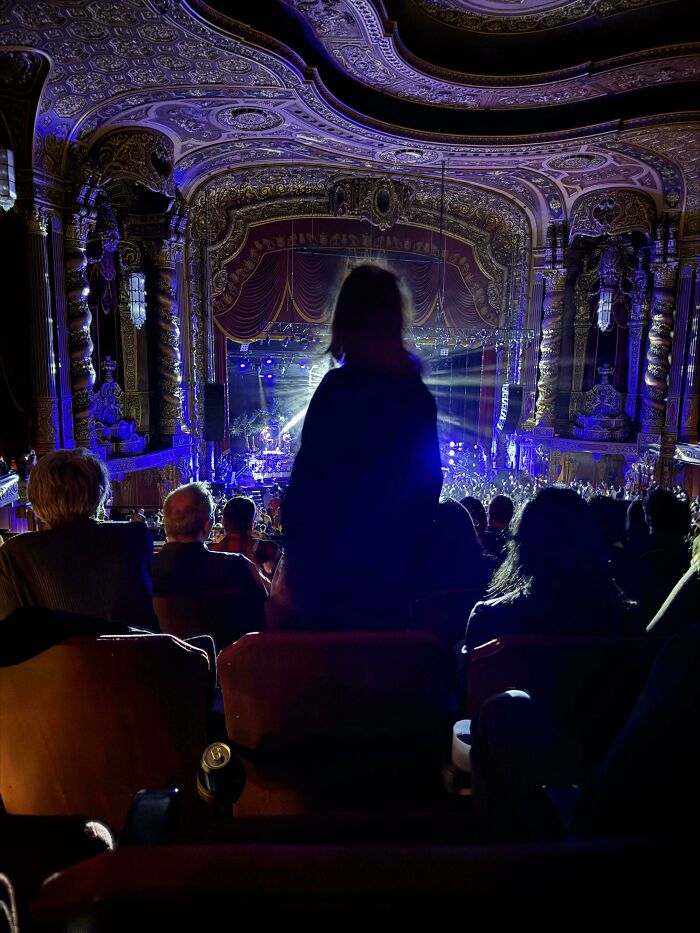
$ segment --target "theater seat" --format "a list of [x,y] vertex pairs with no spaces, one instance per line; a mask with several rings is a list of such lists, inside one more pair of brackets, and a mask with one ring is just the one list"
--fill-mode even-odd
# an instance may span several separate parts
[[556,637],[528,635],[499,637],[466,653],[466,716],[473,716],[485,700],[508,689],[523,689],[547,704],[559,719],[594,753],[603,753],[619,730],[632,708],[651,668],[655,655],[664,640],[648,637]]
[[423,633],[340,633],[267,633],[247,635],[219,655],[218,663],[228,736],[246,764],[247,784],[235,808],[236,815],[279,815],[309,812],[319,809],[345,810],[408,806],[431,795],[439,784],[441,756],[449,754],[450,725],[448,710],[451,693],[451,660],[448,652],[432,637]]
[[238,591],[218,591],[193,595],[185,593],[153,596],[153,605],[161,631],[182,639],[186,639],[205,634],[212,636],[218,650],[225,648],[250,631],[256,631],[262,627],[263,621],[259,607],[254,610]]
[[120,832],[133,794],[140,789],[180,787],[186,813],[198,805],[195,787],[198,760],[206,744],[205,714],[208,686],[207,654],[164,634],[71,639],[22,663],[0,669],[0,794],[8,813],[34,815],[80,815],[103,821]]
[[344,929],[349,920],[373,928],[400,922],[411,928],[418,916],[433,926],[457,919],[470,926],[479,921],[490,929],[501,919],[520,927],[534,917],[540,930],[576,929],[583,919],[591,929],[614,922],[664,920],[660,928],[679,929],[689,922],[683,911],[694,908],[694,887],[687,882],[694,860],[673,846],[642,841],[606,840],[593,842],[505,845],[345,846],[323,845],[232,845],[121,849],[72,867],[48,880],[32,908],[37,931],[79,930],[91,933],[158,930],[202,931],[212,924],[224,930],[238,929],[243,922],[257,930],[262,920],[288,921],[290,915],[314,927],[322,918],[333,929]]

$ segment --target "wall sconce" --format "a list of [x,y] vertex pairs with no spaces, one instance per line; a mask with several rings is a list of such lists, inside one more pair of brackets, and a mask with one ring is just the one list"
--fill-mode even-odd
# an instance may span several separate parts
[[14,206],[16,199],[14,164],[14,156],[12,150],[0,148],[0,207],[5,211],[9,211]]
[[598,327],[601,332],[611,331],[613,324],[612,306],[615,291],[621,289],[623,271],[622,264],[622,255],[618,244],[614,242],[606,246],[601,257],[599,271],[600,288],[597,313]]
[[599,296],[599,300],[597,314],[599,330],[603,332],[609,331],[612,327],[612,310],[613,290],[610,286],[601,285]]
[[145,273],[136,271],[138,272],[130,272],[128,277],[129,291],[129,303],[131,320],[136,329],[140,329],[146,321],[146,306]]

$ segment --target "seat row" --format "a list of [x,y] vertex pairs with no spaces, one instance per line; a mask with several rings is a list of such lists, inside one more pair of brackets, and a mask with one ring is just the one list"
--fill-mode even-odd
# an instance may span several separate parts
[[[498,639],[473,651],[467,661],[467,696],[457,696],[453,656],[429,635],[418,633],[250,633],[220,653],[218,662],[227,740],[245,766],[246,782],[234,811],[236,816],[303,814],[318,811],[429,809],[441,806],[440,763],[449,756],[452,723],[473,714],[487,697],[510,687],[527,688],[561,710],[586,740],[603,748],[627,716],[651,666],[658,643],[651,639],[547,639],[520,637]],[[0,669],[0,795],[8,814],[79,815],[100,819],[119,832],[135,792],[142,788],[180,788],[185,824],[195,828],[208,814],[195,789],[198,767],[209,738],[206,712],[211,699],[208,655],[166,634],[71,639],[24,661]]]

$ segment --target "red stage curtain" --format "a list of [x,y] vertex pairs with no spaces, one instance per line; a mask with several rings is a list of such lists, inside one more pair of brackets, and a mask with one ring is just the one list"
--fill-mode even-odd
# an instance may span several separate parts
[[254,340],[261,336],[264,322],[276,320],[285,301],[287,281],[287,251],[279,251],[266,254],[246,281],[241,289],[238,299],[231,308],[219,313],[214,312],[217,323],[225,333],[242,342]]
[[437,322],[436,315],[439,295],[442,289],[442,264],[436,254],[431,232],[408,225],[399,225],[390,232],[368,236],[362,224],[344,219],[316,218],[315,225],[303,217],[293,227],[289,220],[264,226],[255,230],[255,238],[248,241],[227,267],[228,282],[224,291],[214,297],[214,315],[219,328],[231,338],[241,342],[251,341],[265,335],[264,323],[276,321],[318,324],[329,322],[339,287],[351,266],[363,260],[364,250],[369,254],[366,261],[373,262],[375,254],[401,277],[412,298],[414,323],[418,326],[444,324],[455,327],[497,326],[499,311],[488,304],[489,280],[476,263],[470,246],[447,237],[445,273],[445,320]]
[[302,253],[295,251],[290,257],[291,269],[289,287],[293,295],[295,311],[304,322],[318,324],[329,321],[339,288],[348,271],[348,259],[331,254],[325,255],[315,253]]

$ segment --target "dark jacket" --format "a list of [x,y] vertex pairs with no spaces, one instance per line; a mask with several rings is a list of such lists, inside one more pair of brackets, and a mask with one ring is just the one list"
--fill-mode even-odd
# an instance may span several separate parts
[[494,638],[511,635],[573,636],[627,636],[642,635],[644,631],[636,605],[626,600],[612,589],[601,588],[596,591],[585,592],[585,584],[583,580],[579,589],[570,584],[559,586],[555,584],[530,593],[508,594],[477,603],[468,621],[465,638],[466,649],[471,649]]
[[416,370],[397,376],[347,365],[327,373],[313,396],[305,418],[301,444],[281,512],[289,570],[289,584],[304,612],[324,616],[329,627],[372,628],[397,627],[396,619],[408,608],[443,484],[437,433],[435,401]]
[[151,598],[151,568],[152,540],[147,528],[139,523],[109,523],[86,518],[74,520],[51,529],[15,536],[0,548],[0,619],[4,619],[20,608],[35,607],[118,621],[158,631]]

